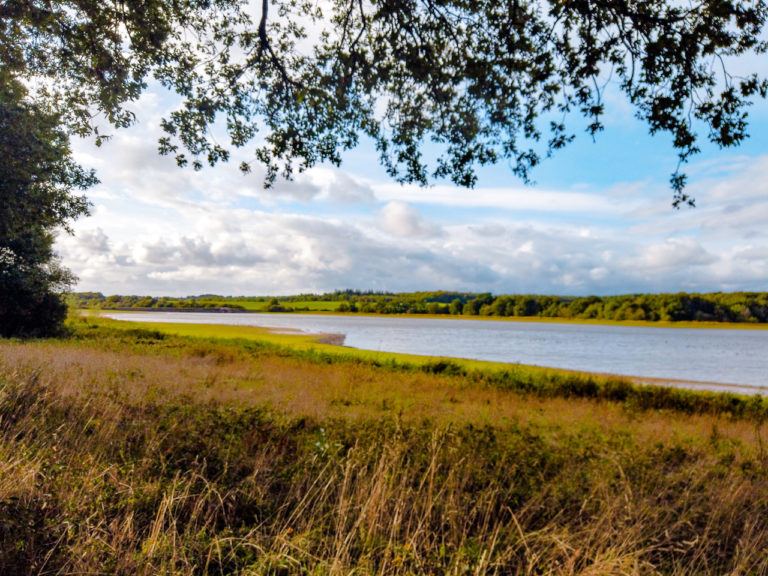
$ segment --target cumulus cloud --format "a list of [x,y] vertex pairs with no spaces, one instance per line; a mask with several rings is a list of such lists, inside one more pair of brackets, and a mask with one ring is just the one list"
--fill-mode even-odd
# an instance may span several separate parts
[[416,238],[433,237],[440,234],[440,230],[437,226],[426,221],[415,208],[404,202],[400,201],[391,201],[382,208],[379,214],[379,225],[381,229],[396,236],[408,238]]
[[752,262],[768,266],[768,245],[757,246],[751,245],[746,246],[740,246],[736,247],[733,253],[733,258],[736,260],[742,260],[748,262]]
[[271,188],[265,189],[256,183],[262,183],[264,178],[264,170],[256,165],[253,174],[248,176],[251,186],[241,190],[240,195],[257,197],[269,203],[279,199],[307,203],[320,201],[340,205],[372,205],[376,199],[374,192],[370,185],[341,170],[322,167],[312,169],[306,172],[298,174],[292,181],[279,177]]
[[[633,291],[669,291],[718,288],[744,281],[754,281],[765,275],[764,244],[750,244],[721,255],[694,239],[663,239],[650,244],[597,227],[584,235],[581,227],[491,222],[480,225],[446,225],[438,235],[423,235],[421,220],[409,210],[396,205],[388,210],[397,234],[383,234],[371,223],[381,223],[377,214],[366,220],[329,219],[307,215],[242,211],[224,207],[210,213],[209,228],[198,227],[199,235],[189,235],[184,227],[164,231],[161,237],[148,237],[120,243],[105,241],[95,232],[61,246],[66,261],[81,277],[81,288],[123,293],[186,294],[209,292],[229,294],[278,294],[351,288],[389,290],[448,289],[518,293],[606,294]],[[109,253],[99,252],[108,245]]]
[[351,175],[341,170],[327,171],[329,170],[317,170],[316,182],[319,180],[323,182],[326,196],[330,201],[337,204],[348,205],[356,204],[371,205],[376,201],[375,193],[369,184],[352,177]]
[[263,256],[246,245],[242,240],[236,241],[211,241],[201,238],[180,237],[172,241],[162,238],[154,242],[144,243],[136,252],[134,259],[137,263],[148,264],[208,267],[233,266],[248,266],[256,264],[265,260]]
[[134,129],[117,132],[113,140],[98,151],[76,141],[78,160],[97,169],[103,184],[88,193],[95,206],[94,215],[75,224],[76,236],[60,235],[56,245],[65,262],[81,279],[77,289],[110,293],[189,294],[281,294],[349,288],[391,290],[449,289],[511,293],[609,294],[644,291],[743,289],[768,290],[768,155],[691,166],[691,189],[700,207],[675,211],[669,207],[669,191],[665,183],[633,182],[615,184],[604,190],[585,187],[546,189],[517,186],[480,188],[470,191],[447,186],[421,188],[365,179],[365,169],[354,166],[350,171],[324,165],[264,190],[261,168],[244,177],[236,168],[239,158],[227,165],[198,172],[177,168],[173,160],[156,154],[159,119],[168,103],[156,97],[140,104],[144,120]]
[[81,231],[77,238],[77,242],[81,248],[87,252],[98,254],[105,254],[110,252],[110,246],[109,239],[102,229],[98,227],[94,229],[86,230]]
[[699,242],[690,238],[669,238],[664,243],[651,245],[644,249],[641,257],[633,261],[633,265],[650,272],[657,272],[662,273],[670,269],[676,269],[707,265],[717,261],[717,257],[705,250]]
[[[322,188],[305,175],[301,175],[294,180],[286,180],[282,178],[277,179],[271,188],[264,190],[260,190],[260,195],[265,196],[277,196],[292,199],[301,202],[308,202],[315,198],[322,192]],[[259,171],[257,169],[257,177]]]

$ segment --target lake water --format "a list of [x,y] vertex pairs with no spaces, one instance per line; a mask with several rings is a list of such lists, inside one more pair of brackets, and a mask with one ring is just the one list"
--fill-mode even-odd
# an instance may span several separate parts
[[684,387],[768,394],[768,330],[728,329],[694,329],[481,320],[286,314],[150,312],[112,315],[116,319],[150,322],[201,323],[256,326],[316,333],[344,334],[346,346],[371,350],[517,363],[592,372],[610,373],[659,380]]

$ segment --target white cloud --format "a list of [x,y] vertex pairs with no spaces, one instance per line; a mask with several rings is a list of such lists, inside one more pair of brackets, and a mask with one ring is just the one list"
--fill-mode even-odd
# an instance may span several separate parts
[[105,254],[110,252],[110,244],[109,239],[102,229],[97,227],[98,228],[82,230],[78,235],[77,240],[80,247],[85,251],[94,254]]
[[385,201],[396,201],[459,208],[488,208],[522,212],[613,214],[618,214],[626,210],[626,201],[618,202],[612,199],[609,195],[588,193],[580,191],[558,191],[544,190],[533,187],[479,188],[470,190],[448,186],[438,186],[422,187],[414,185],[379,184],[372,186],[378,198]]
[[337,169],[330,170],[322,168],[311,170],[310,175],[315,183],[323,188],[323,197],[336,204],[347,205],[355,204],[372,205],[376,202],[375,193],[368,183],[360,180],[341,170]]
[[233,240],[229,238],[214,241],[210,241],[200,237],[194,238],[183,236],[170,241],[162,238],[154,242],[148,242],[142,245],[134,254],[134,260],[137,264],[155,265],[195,266],[203,268],[208,268],[234,266],[251,266],[265,261],[266,257],[246,244],[240,239]]
[[257,167],[246,177],[237,170],[238,156],[229,164],[199,172],[177,168],[173,160],[156,154],[159,120],[170,104],[165,98],[149,93],[137,105],[142,121],[137,127],[116,133],[114,139],[98,151],[84,142],[74,142],[79,162],[97,168],[102,184],[88,193],[94,204],[93,216],[76,223],[76,237],[60,236],[56,244],[66,263],[81,279],[78,289],[107,292],[182,295],[210,292],[229,294],[279,294],[351,288],[390,290],[451,289],[513,293],[603,294],[648,291],[768,289],[768,155],[732,157],[690,165],[691,187],[700,207],[675,211],[670,208],[667,185],[644,181],[615,183],[601,191],[592,185],[546,189],[516,185],[465,190],[448,186],[404,186],[366,178],[366,166],[351,166],[352,172],[332,167],[319,167],[297,176],[294,182],[278,181],[273,189],[263,190],[263,172]]
[[[80,289],[118,293],[187,294],[211,292],[229,294],[278,294],[351,288],[388,290],[455,289],[509,293],[539,293],[598,294],[644,291],[708,290],[734,285],[752,286],[766,277],[766,246],[760,243],[744,244],[720,252],[694,238],[661,238],[654,243],[632,234],[616,235],[612,229],[591,228],[587,236],[580,226],[507,223],[498,219],[476,224],[444,226],[439,234],[426,234],[422,218],[406,204],[387,204],[380,214],[353,220],[244,210],[222,206],[190,219],[184,217],[157,236],[144,235],[121,243],[106,237],[100,227],[84,229],[85,234],[58,243],[66,262],[81,276]],[[386,235],[370,224],[383,222],[391,229]]]
[[757,246],[750,245],[746,246],[737,246],[733,252],[732,257],[736,260],[742,260],[747,262],[761,264],[765,267],[768,266],[768,245]]
[[439,228],[423,219],[418,211],[406,203],[401,201],[391,201],[382,208],[379,214],[379,225],[381,229],[396,236],[408,238],[422,238],[438,236],[441,233]]
[[644,249],[641,257],[632,262],[633,265],[649,272],[663,273],[670,269],[676,269],[707,265],[717,261],[717,257],[705,250],[698,241],[690,238],[669,238],[664,243],[651,245]]

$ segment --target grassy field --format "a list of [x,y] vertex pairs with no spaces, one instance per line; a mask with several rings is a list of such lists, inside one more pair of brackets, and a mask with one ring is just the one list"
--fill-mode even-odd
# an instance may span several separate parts
[[0,574],[356,575],[461,574],[768,574],[768,455],[763,441],[768,402],[762,399],[636,386],[620,379],[549,370],[345,350],[302,337],[267,333],[254,328],[175,325],[139,326],[86,317],[75,321],[71,338],[30,342],[0,341]]

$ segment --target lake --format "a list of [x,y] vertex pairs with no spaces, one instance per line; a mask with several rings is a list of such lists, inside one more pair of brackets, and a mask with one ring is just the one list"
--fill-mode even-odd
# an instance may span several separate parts
[[123,314],[107,315],[113,318],[144,322],[198,323],[253,326],[297,330],[307,333],[332,333],[345,335],[345,346],[371,350],[516,363],[655,379],[687,388],[729,390],[736,392],[768,394],[768,330],[730,329],[697,329],[459,319],[410,318],[299,314],[138,312],[127,316]]

